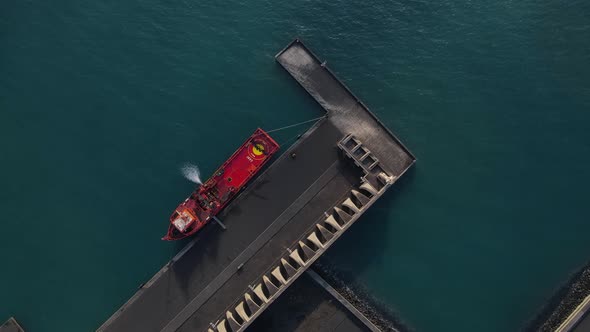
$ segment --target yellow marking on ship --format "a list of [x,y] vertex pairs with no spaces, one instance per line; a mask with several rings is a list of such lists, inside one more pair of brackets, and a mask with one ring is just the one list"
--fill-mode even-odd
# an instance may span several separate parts
[[259,143],[256,143],[252,145],[252,152],[255,156],[259,156],[263,154],[265,149],[263,144]]

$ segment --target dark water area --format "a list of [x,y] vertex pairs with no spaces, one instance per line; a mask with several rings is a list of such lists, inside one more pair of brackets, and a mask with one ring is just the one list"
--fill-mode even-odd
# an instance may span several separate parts
[[[404,323],[418,331],[516,331],[525,325],[568,277],[590,258],[588,190],[590,183],[590,3],[586,1],[303,1],[283,2],[261,1],[195,2],[187,1],[70,1],[58,3],[7,0],[0,3],[0,217],[3,239],[0,245],[0,321],[13,314],[28,331],[85,331],[95,329],[182,247],[162,241],[170,211],[194,188],[178,171],[185,162],[197,163],[206,177],[257,127],[272,129],[322,115],[320,107],[274,62],[273,55],[298,35],[321,57],[328,59],[328,65],[417,156],[417,165],[330,250],[328,259],[402,317]],[[289,141],[301,128],[276,133],[278,142]]]

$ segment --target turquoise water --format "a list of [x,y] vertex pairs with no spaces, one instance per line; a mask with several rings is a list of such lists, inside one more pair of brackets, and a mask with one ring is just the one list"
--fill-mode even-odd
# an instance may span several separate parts
[[[299,35],[406,144],[419,158],[415,168],[330,251],[330,256],[344,271],[354,271],[357,281],[393,309],[416,331],[515,331],[523,326],[567,276],[589,258],[588,187],[590,183],[590,20],[590,4],[585,1],[378,1],[372,2],[320,1],[279,2],[263,1],[196,2],[186,1],[74,1],[55,3],[9,0],[0,3],[0,204],[3,239],[1,243],[0,320],[13,315],[30,331],[86,331],[95,329],[182,246],[161,241],[171,209],[191,191],[193,185],[181,176],[178,168],[185,162],[197,163],[207,176],[258,126],[269,129],[315,117],[322,111],[272,59],[275,53]],[[298,132],[279,132],[277,139],[284,142]]]

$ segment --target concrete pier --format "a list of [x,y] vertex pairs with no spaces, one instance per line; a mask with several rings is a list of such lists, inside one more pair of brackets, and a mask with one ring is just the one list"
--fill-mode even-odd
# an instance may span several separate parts
[[0,325],[0,332],[24,332],[24,330],[15,319],[14,317],[10,317],[7,321]]
[[224,232],[217,224],[209,224],[168,264],[148,282],[120,309],[100,327],[98,331],[243,331],[267,308],[402,175],[415,163],[414,157],[401,143],[332,73],[320,60],[299,41],[295,40],[276,56],[277,61],[325,109],[327,116],[316,123],[226,208],[220,216],[227,228]]

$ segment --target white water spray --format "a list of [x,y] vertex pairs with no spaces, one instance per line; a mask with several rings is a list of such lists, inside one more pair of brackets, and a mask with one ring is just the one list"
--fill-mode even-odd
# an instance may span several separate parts
[[190,163],[186,163],[181,169],[181,171],[184,177],[193,182],[199,185],[203,184],[202,183],[200,176],[200,172],[198,167],[197,166]]

